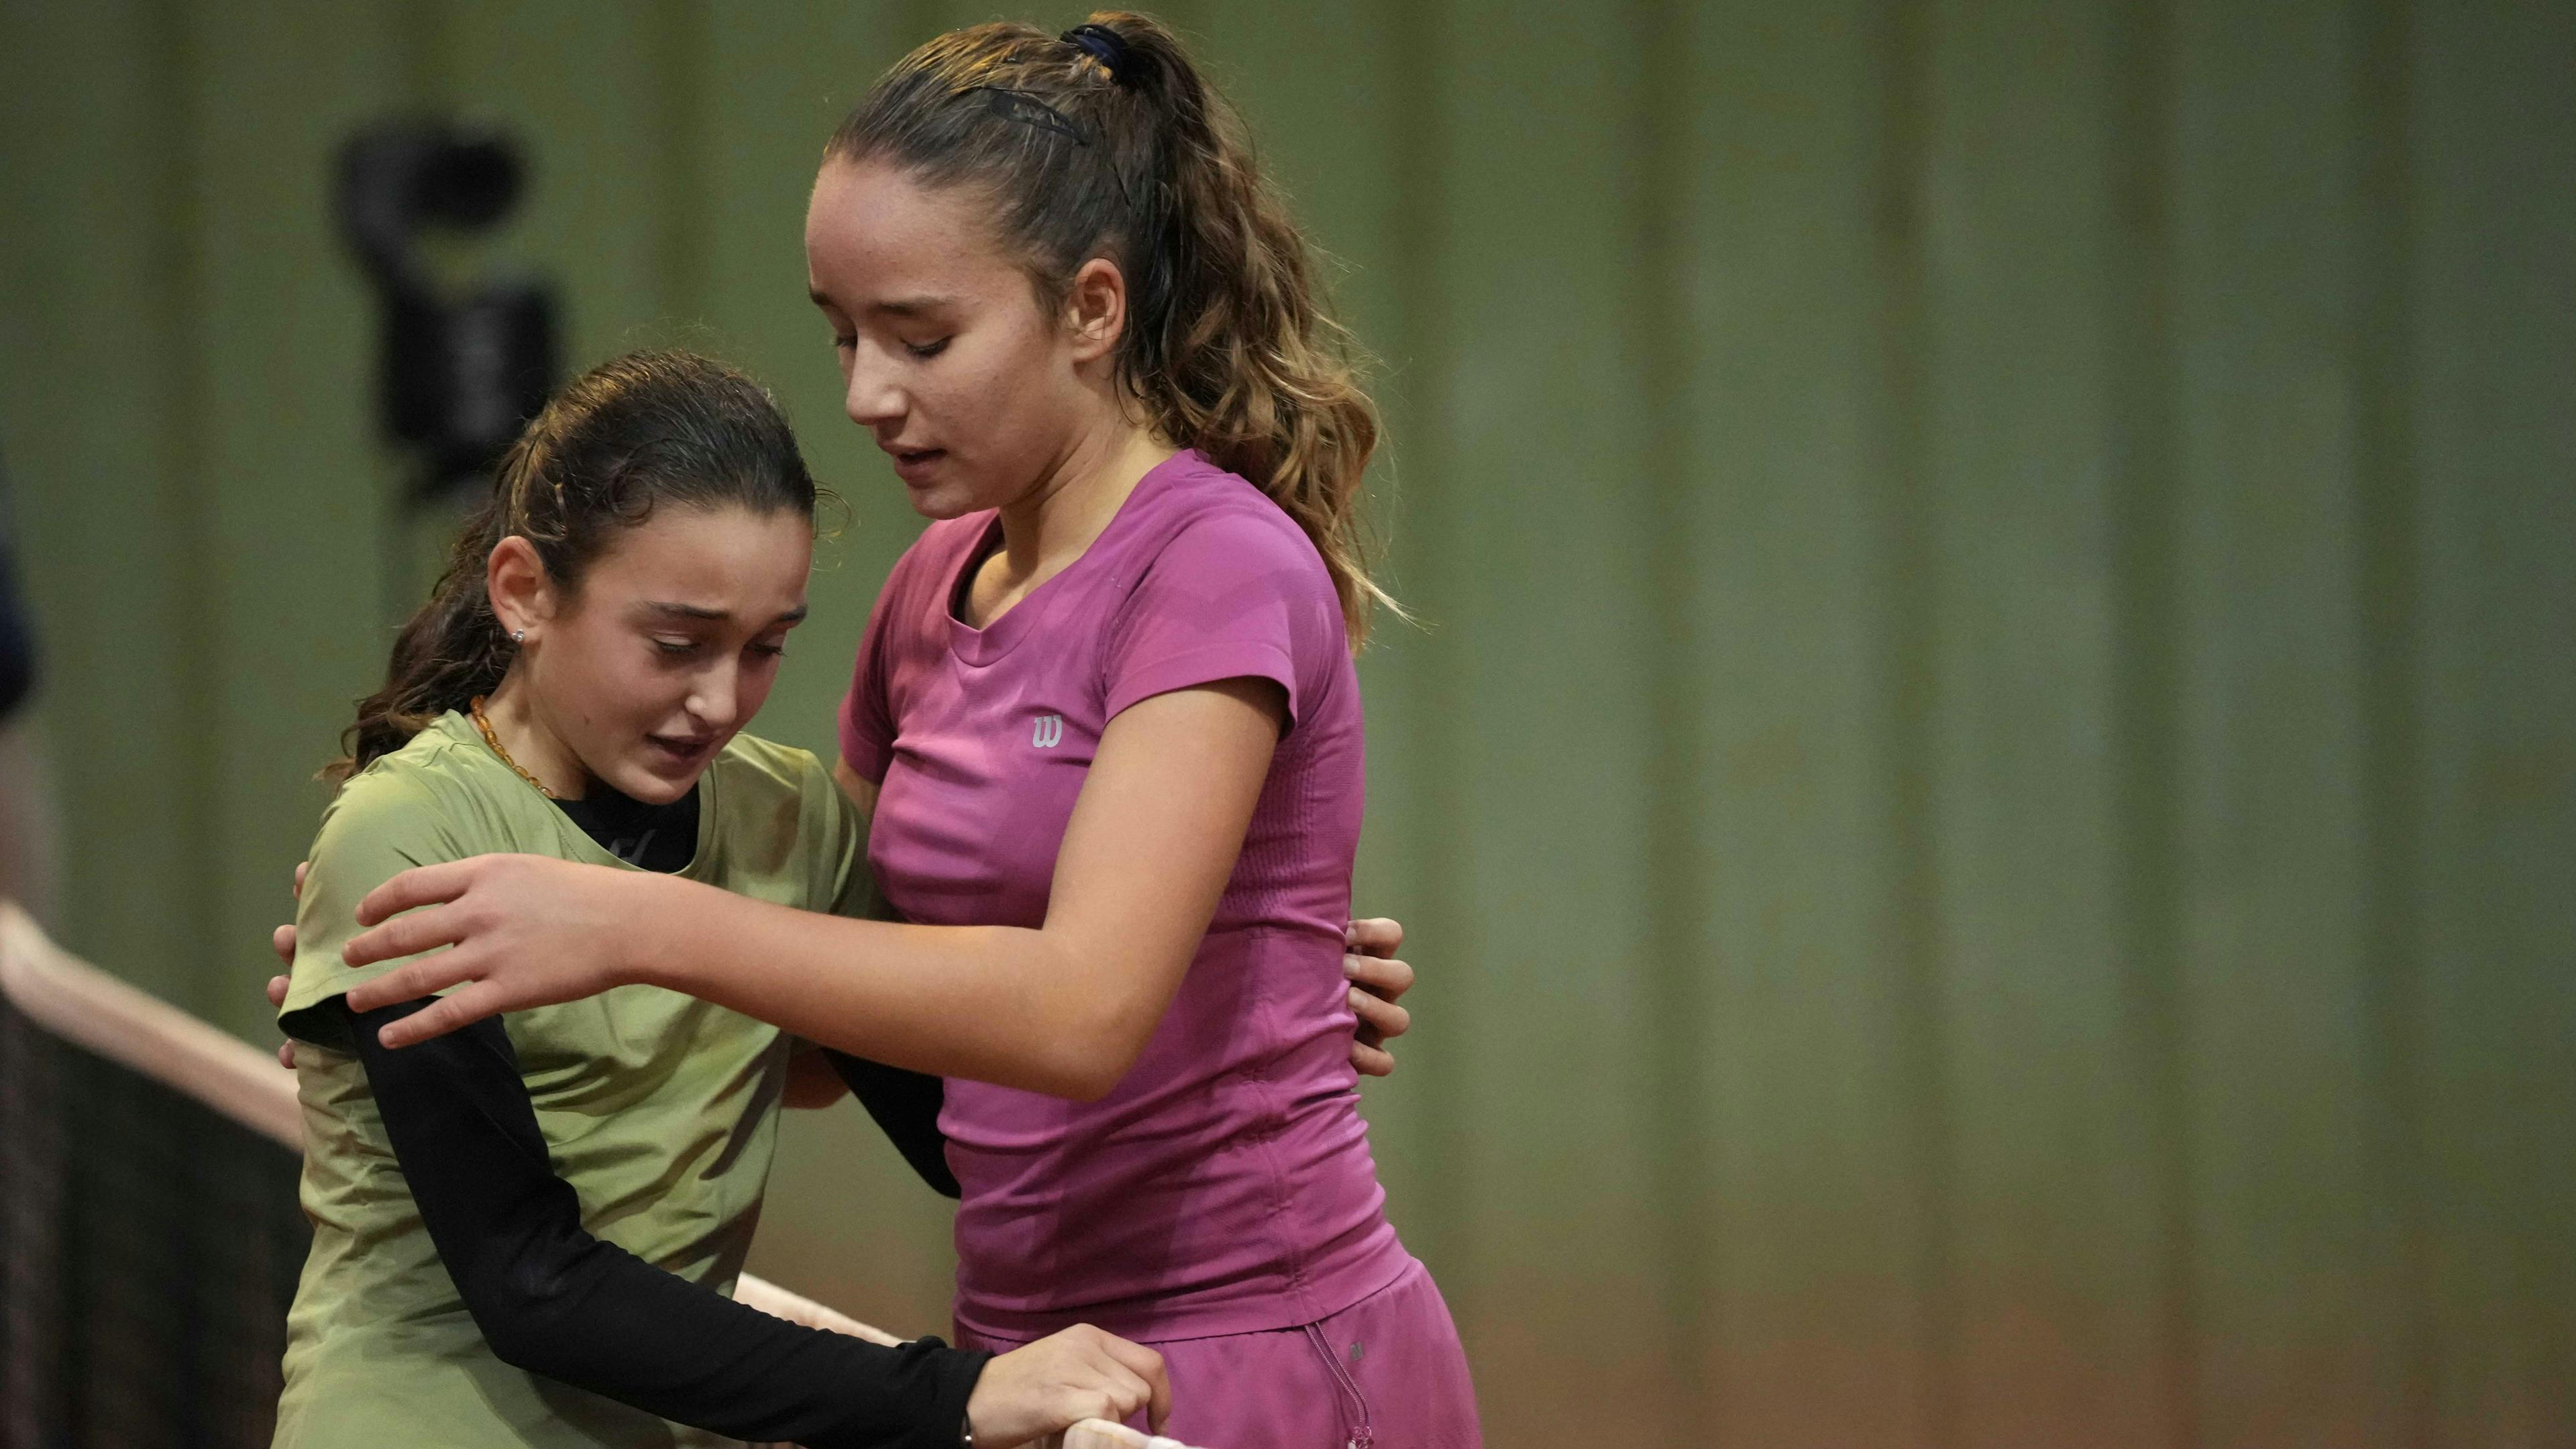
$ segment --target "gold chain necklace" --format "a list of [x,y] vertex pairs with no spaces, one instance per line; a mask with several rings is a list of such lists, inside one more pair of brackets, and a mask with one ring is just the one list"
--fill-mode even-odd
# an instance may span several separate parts
[[527,770],[516,762],[499,740],[484,711],[486,696],[473,696],[469,702],[470,714],[483,739],[498,758],[547,799],[554,800],[558,798],[555,792],[548,788]]

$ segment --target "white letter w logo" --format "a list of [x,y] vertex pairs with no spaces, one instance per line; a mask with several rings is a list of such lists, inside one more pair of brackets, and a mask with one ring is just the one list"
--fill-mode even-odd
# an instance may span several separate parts
[[1063,739],[1064,721],[1060,715],[1048,714],[1036,718],[1033,733],[1033,745],[1037,748],[1044,749],[1056,747]]

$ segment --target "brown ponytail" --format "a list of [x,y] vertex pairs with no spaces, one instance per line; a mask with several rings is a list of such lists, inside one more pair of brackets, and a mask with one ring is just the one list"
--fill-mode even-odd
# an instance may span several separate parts
[[324,768],[325,779],[341,780],[401,747],[439,715],[499,686],[514,652],[486,597],[487,562],[501,539],[516,534],[532,543],[556,589],[573,596],[587,567],[604,553],[617,531],[642,523],[657,505],[792,510],[811,519],[818,492],[786,421],[768,392],[729,367],[682,352],[646,352],[613,359],[571,382],[529,423],[496,470],[493,494],[467,519],[429,601],[405,624],[394,643],[383,688],[358,702],[356,720],[342,733],[344,756]]
[[853,162],[886,156],[930,185],[979,182],[998,198],[1003,237],[1023,255],[1045,301],[1059,302],[1083,261],[1105,255],[1119,264],[1129,286],[1129,323],[1118,347],[1119,376],[1159,434],[1254,482],[1302,527],[1330,570],[1354,650],[1365,641],[1374,605],[1402,611],[1368,573],[1368,541],[1361,514],[1363,476],[1379,435],[1378,413],[1358,382],[1349,335],[1329,316],[1313,280],[1308,250],[1279,195],[1260,175],[1237,115],[1204,81],[1175,36],[1158,22],[1128,12],[1104,12],[1060,38],[1021,24],[985,24],[947,33],[916,49],[876,84],[831,140],[827,157]]

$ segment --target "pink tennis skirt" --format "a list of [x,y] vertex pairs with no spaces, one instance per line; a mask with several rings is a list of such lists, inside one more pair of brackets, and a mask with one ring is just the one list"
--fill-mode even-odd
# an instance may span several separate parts
[[[1483,1449],[1471,1376],[1452,1318],[1428,1272],[1415,1261],[1392,1283],[1342,1311],[1298,1328],[1144,1343],[1163,1355],[1173,1390],[1175,1409],[1162,1434],[1205,1449]],[[962,1345],[1003,1353],[1022,1344],[959,1330]]]

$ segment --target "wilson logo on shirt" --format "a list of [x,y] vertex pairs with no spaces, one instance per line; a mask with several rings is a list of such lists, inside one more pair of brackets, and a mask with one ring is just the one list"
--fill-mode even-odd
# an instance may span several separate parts
[[1048,749],[1057,746],[1062,741],[1064,730],[1064,720],[1060,715],[1049,714],[1038,717],[1035,721],[1032,742],[1037,749]]

